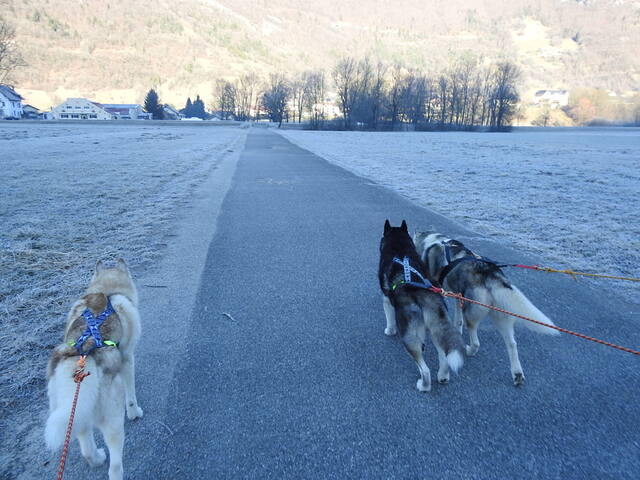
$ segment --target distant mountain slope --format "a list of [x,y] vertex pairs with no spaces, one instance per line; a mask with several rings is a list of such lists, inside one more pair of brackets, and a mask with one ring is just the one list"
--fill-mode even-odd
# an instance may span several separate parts
[[215,79],[253,71],[263,76],[274,70],[289,72],[318,67],[330,69],[338,57],[345,55],[368,55],[436,72],[449,58],[466,52],[491,59],[505,55],[516,60],[525,71],[523,90],[550,88],[597,87],[622,92],[640,87],[640,1],[619,0],[535,0],[478,0],[471,2],[460,0],[325,0],[321,2],[298,0],[62,0],[10,0],[2,15],[15,24],[19,42],[30,65],[15,74],[17,85],[37,107],[47,108],[69,96],[87,96],[103,102],[141,102],[146,89],[156,84],[162,99],[182,106],[187,96],[199,93],[208,102]]

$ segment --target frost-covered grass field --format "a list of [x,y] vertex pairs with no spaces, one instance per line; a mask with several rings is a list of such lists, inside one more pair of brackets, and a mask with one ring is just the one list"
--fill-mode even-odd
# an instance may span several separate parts
[[[456,220],[479,233],[515,243],[520,248],[543,258],[549,266],[624,276],[640,276],[640,129],[518,129],[510,133],[396,133],[281,131],[283,135],[297,144],[359,175],[391,188],[424,206]],[[637,285],[608,280],[597,283],[605,288],[626,293],[632,301],[638,302]]]
[[210,175],[224,155],[243,147],[246,129],[199,125],[155,125],[151,123],[119,124],[46,124],[0,122],[0,348],[1,367],[0,372],[0,478],[11,460],[32,440],[33,432],[41,433],[41,413],[46,406],[45,368],[50,350],[60,340],[67,310],[72,302],[85,288],[96,259],[123,256],[136,274],[149,269],[161,254],[183,209],[188,208],[195,188]]

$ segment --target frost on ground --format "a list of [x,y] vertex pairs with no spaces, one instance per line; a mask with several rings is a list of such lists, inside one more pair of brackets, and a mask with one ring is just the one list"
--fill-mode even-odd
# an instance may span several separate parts
[[50,351],[60,341],[67,311],[73,300],[83,293],[97,259],[125,257],[135,274],[150,269],[165,247],[182,210],[189,207],[193,190],[211,174],[225,154],[243,147],[246,129],[199,125],[156,125],[144,122],[132,124],[36,124],[0,123],[0,296],[0,412],[0,478],[17,476],[21,459],[28,448],[42,448],[42,412],[46,407],[45,367]]
[[[456,220],[479,233],[512,242],[542,258],[549,266],[624,276],[640,277],[640,129],[519,129],[510,133],[465,133],[461,132],[397,133],[281,131],[291,141],[359,175],[391,188],[424,206]],[[637,302],[637,285],[609,280],[597,282],[601,287],[626,293],[630,301]]]

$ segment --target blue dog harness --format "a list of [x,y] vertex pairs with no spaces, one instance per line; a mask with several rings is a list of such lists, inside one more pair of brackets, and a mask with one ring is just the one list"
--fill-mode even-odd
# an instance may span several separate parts
[[[396,289],[398,286],[405,285],[409,285],[420,288],[429,289],[434,286],[427,280],[424,277],[420,272],[410,265],[409,258],[405,256],[401,261],[398,257],[393,257],[393,262],[399,264],[403,266],[403,279],[396,282],[392,285],[392,291]],[[412,281],[412,274],[416,275],[419,278],[420,282]]]
[[[79,355],[87,355],[95,349],[105,346],[118,346],[115,342],[108,340],[102,340],[101,334],[99,328],[110,315],[116,313],[108,297],[106,309],[100,314],[96,318],[88,307],[81,315],[85,320],[87,327],[83,333],[73,345],[77,350]],[[82,346],[92,336],[94,340],[94,344],[87,352],[83,351]]]

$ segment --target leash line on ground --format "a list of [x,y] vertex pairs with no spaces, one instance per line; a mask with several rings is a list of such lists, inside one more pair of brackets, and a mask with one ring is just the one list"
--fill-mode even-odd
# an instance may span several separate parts
[[68,424],[65,436],[65,440],[59,464],[57,476],[57,480],[62,480],[71,437],[72,428],[79,394],[80,386],[85,377],[90,375],[90,372],[86,372],[84,371],[86,356],[83,355],[78,358],[77,366],[73,377],[76,384],[76,388],[72,405]]
[[431,287],[428,289],[445,297],[450,297],[462,302],[469,302],[503,313],[528,321],[578,337],[587,340],[629,353],[636,355],[640,355],[640,351],[635,350],[608,342],[592,337],[576,332],[530,318],[496,307],[479,302],[465,297],[458,293],[450,292],[438,287]]

